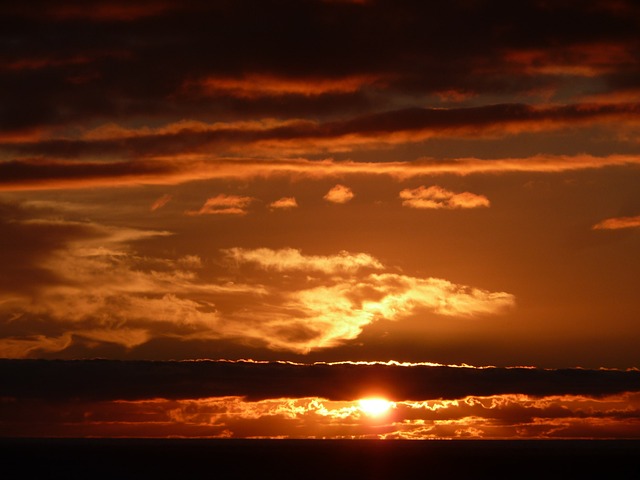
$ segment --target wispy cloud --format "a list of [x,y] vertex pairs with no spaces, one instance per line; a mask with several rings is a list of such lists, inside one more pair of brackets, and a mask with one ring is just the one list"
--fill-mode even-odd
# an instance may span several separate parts
[[[6,432],[19,432],[31,436],[67,437],[112,436],[124,437],[315,438],[424,439],[557,439],[639,438],[637,417],[640,413],[640,398],[636,392],[595,398],[584,395],[533,396],[520,394],[470,395],[457,400],[394,401],[389,403],[389,410],[378,417],[368,415],[357,400],[333,400],[320,396],[287,397],[260,399],[249,399],[234,395],[204,398],[157,398],[145,400],[93,401],[89,400],[69,402],[64,409],[55,408],[56,402],[47,402],[41,399],[26,399],[5,402],[0,418]],[[362,450],[362,444],[340,444],[341,450]],[[38,422],[33,421],[34,410],[38,412]],[[549,444],[548,449],[554,449],[558,446]],[[594,444],[594,451],[603,445]],[[445,470],[452,466],[445,461]]]
[[232,248],[223,250],[223,254],[233,262],[254,264],[260,268],[282,272],[300,270],[310,272],[316,271],[329,274],[334,273],[353,273],[362,268],[381,270],[384,266],[375,258],[365,253],[351,253],[343,251],[336,255],[305,255],[298,249],[288,248],[275,250],[266,248],[250,249]]
[[0,144],[0,153],[9,158],[46,158],[74,160],[80,157],[122,159],[146,159],[169,154],[189,155],[204,154],[220,157],[229,156],[268,157],[325,155],[420,142],[434,138],[496,139],[524,133],[540,133],[556,131],[570,127],[585,127],[592,126],[609,127],[613,124],[638,125],[640,121],[640,103],[592,103],[541,107],[523,104],[503,104],[458,108],[409,108],[362,115],[339,121],[322,121],[300,118],[283,120],[239,121],[210,123],[194,120],[185,120],[161,126],[132,128],[111,124],[89,130],[76,137],[59,137],[52,131],[47,139],[22,142],[10,140]]
[[489,207],[490,203],[486,197],[468,192],[456,193],[436,185],[428,187],[421,186],[414,189],[405,189],[400,192],[399,197],[403,200],[402,204],[408,207],[418,209],[456,209],[485,207]]
[[420,313],[430,312],[441,315],[467,317],[502,313],[514,307],[515,297],[505,292],[493,292],[452,283],[446,280],[434,278],[418,278],[396,274],[373,274],[357,279],[337,279],[322,285],[293,291],[286,294],[281,305],[274,305],[268,314],[260,313],[252,319],[268,328],[269,334],[263,337],[273,349],[307,353],[312,350],[338,346],[346,341],[357,338],[365,327],[381,319],[398,320]]
[[[129,244],[135,240],[169,235],[169,232],[140,230],[89,223],[65,222],[58,220],[29,221],[11,223],[15,233],[24,237],[58,229],[69,232],[59,241],[33,259],[31,266],[13,265],[9,256],[4,269],[26,279],[0,294],[0,314],[17,319],[0,341],[0,356],[26,357],[61,351],[76,345],[95,348],[109,344],[131,349],[157,338],[206,341],[219,340],[257,345],[275,350],[303,353],[336,346],[358,337],[365,327],[381,319],[398,320],[424,312],[455,317],[480,316],[498,314],[514,307],[514,295],[461,285],[442,279],[417,277],[395,273],[370,254],[342,252],[330,255],[308,255],[296,249],[223,249],[220,276],[204,280],[198,276],[203,263],[199,256],[187,255],[175,260],[138,256]],[[244,283],[229,282],[228,276],[236,268],[242,268]],[[47,318],[47,333],[34,336],[32,326]]]
[[[319,349],[334,347],[358,337],[365,327],[381,319],[398,320],[423,312],[430,312],[440,315],[467,317],[500,314],[514,307],[515,297],[507,292],[493,292],[456,284],[439,278],[420,278],[394,273],[366,273],[366,269],[383,270],[388,269],[375,258],[363,253],[353,254],[346,252],[331,256],[306,255],[295,249],[272,250],[263,248],[251,250],[237,248],[222,251],[226,256],[238,263],[253,264],[265,270],[288,273],[299,272],[308,276],[297,279],[295,285],[255,300],[252,308],[246,308],[241,315],[231,314],[237,323],[243,322],[243,335],[265,343],[269,348],[304,353]],[[316,272],[331,275],[326,278],[309,277]]]
[[380,175],[403,179],[425,176],[454,175],[492,175],[504,173],[545,173],[549,174],[616,167],[620,168],[640,165],[640,155],[611,155],[602,157],[587,155],[565,156],[539,155],[534,157],[495,159],[461,158],[450,160],[421,159],[411,162],[376,162],[296,159],[286,159],[275,162],[268,160],[244,159],[214,159],[198,156],[191,158],[174,157],[132,162],[107,162],[23,160],[0,162],[0,191],[17,191],[138,185],[180,184],[191,181],[210,179],[247,179],[267,176],[285,176],[323,179],[343,175]]
[[314,96],[326,94],[352,93],[370,85],[381,82],[381,78],[371,75],[354,75],[345,77],[331,78],[322,77],[312,78],[279,77],[274,75],[256,74],[250,74],[240,77],[209,77],[194,81],[187,82],[182,88],[186,91],[205,95],[222,96],[229,96],[248,99],[256,99],[262,97],[277,97],[289,95]]
[[172,195],[168,194],[165,194],[154,201],[150,208],[151,211],[155,211],[163,207],[172,200]]
[[188,210],[184,213],[191,216],[206,215],[244,215],[248,213],[247,207],[249,206],[254,199],[250,197],[246,196],[220,194],[215,197],[207,199],[202,207],[198,210]]
[[591,227],[595,230],[613,230],[633,228],[640,228],[640,216],[636,216],[634,217],[619,217],[609,218],[602,221],[596,224]]

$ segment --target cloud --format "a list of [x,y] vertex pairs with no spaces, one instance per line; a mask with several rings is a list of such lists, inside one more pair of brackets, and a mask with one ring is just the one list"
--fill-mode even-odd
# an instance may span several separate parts
[[347,175],[382,175],[400,179],[407,179],[424,176],[453,175],[493,175],[503,173],[545,173],[549,174],[616,167],[621,168],[640,165],[640,155],[610,155],[606,156],[578,155],[572,156],[538,155],[534,157],[494,159],[464,158],[441,160],[426,158],[410,162],[395,161],[379,162],[294,159],[285,159],[275,162],[268,160],[199,157],[191,158],[170,157],[153,160],[125,162],[110,162],[22,160],[0,162],[0,191],[19,191],[120,186],[127,185],[171,185],[206,179],[245,179],[283,176],[321,179]]
[[160,197],[156,200],[154,201],[150,208],[151,211],[155,211],[163,207],[172,200],[172,195],[169,194],[165,194]]
[[190,270],[202,268],[202,259],[197,255],[186,255],[177,259],[177,264],[186,269]]
[[339,78],[302,78],[280,77],[273,75],[250,74],[242,77],[210,77],[188,82],[183,88],[188,91],[195,89],[202,94],[218,96],[229,96],[248,99],[253,99],[265,96],[272,97],[291,95],[311,96],[336,93],[353,93],[367,86],[380,82],[380,78],[370,75],[356,75]]
[[343,204],[348,202],[355,196],[350,188],[340,184],[338,184],[331,188],[323,198],[327,201],[333,203]]
[[601,103],[542,106],[522,104],[503,104],[447,108],[407,108],[360,115],[342,120],[322,121],[307,119],[220,122],[211,124],[193,119],[170,123],[162,127],[143,127],[135,129],[109,124],[85,132],[78,137],[61,137],[52,132],[50,138],[24,142],[12,140],[0,144],[0,152],[19,158],[39,157],[63,159],[107,157],[113,159],[132,158],[145,159],[166,155],[208,154],[218,156],[267,156],[280,158],[284,155],[308,156],[313,154],[346,152],[420,142],[434,138],[456,138],[495,139],[523,133],[556,131],[565,128],[597,125],[608,127],[615,123],[637,125],[640,120],[640,106],[637,102],[605,104]]
[[403,200],[402,204],[407,207],[419,209],[449,209],[468,208],[489,207],[490,203],[488,199],[484,196],[475,194],[469,192],[457,193],[448,190],[436,185],[427,188],[423,186],[413,189],[405,189],[400,192],[399,196]]
[[[223,255],[238,265],[253,264],[264,270],[285,273],[303,273],[308,276],[296,280],[294,287],[283,287],[259,298],[245,301],[245,309],[240,313],[221,314],[227,319],[227,325],[243,325],[242,333],[234,332],[248,340],[261,343],[272,349],[306,353],[314,350],[333,347],[358,337],[365,327],[380,319],[397,320],[423,312],[431,312],[439,315],[470,317],[501,313],[513,307],[515,303],[513,295],[503,292],[493,292],[456,284],[438,278],[420,278],[390,273],[370,274],[358,273],[364,269],[384,270],[384,266],[372,256],[362,253],[353,254],[346,252],[330,256],[305,255],[295,249],[274,250],[265,248],[255,249],[234,248],[223,250]],[[332,276],[328,278],[312,278],[313,273],[321,273]]]
[[[109,344],[130,350],[158,338],[205,342],[220,340],[276,350],[303,353],[336,346],[358,337],[365,327],[380,319],[397,320],[423,312],[458,317],[498,314],[514,306],[514,296],[503,292],[491,292],[434,278],[421,278],[385,272],[388,268],[370,254],[342,252],[332,255],[307,255],[296,249],[223,249],[220,270],[206,281],[197,275],[202,266],[201,258],[190,254],[174,260],[140,256],[129,245],[136,240],[171,235],[167,232],[107,226],[96,223],[38,219],[10,222],[11,233],[27,241],[30,236],[41,237],[40,232],[49,232],[48,240],[53,242],[38,254],[31,254],[27,265],[9,249],[3,271],[10,277],[0,279],[7,286],[0,297],[0,314],[9,320],[0,324],[3,339],[0,343],[0,357],[24,357],[64,351],[78,345],[97,351]],[[241,267],[243,283],[229,282],[229,274]],[[57,229],[65,233],[58,241],[53,240]],[[43,320],[47,322],[46,330],[41,329]]]
[[282,209],[286,210],[299,207],[295,198],[295,197],[283,197],[269,204],[270,209]]
[[[243,3],[169,2],[98,1],[90,8],[73,1],[4,6],[3,15],[23,32],[25,40],[5,55],[7,64],[36,59],[45,67],[21,70],[3,79],[3,89],[17,93],[3,103],[2,130],[17,130],[45,125],[72,127],[128,117],[201,119],[211,117],[270,117],[319,115],[337,119],[356,112],[377,112],[390,105],[423,102],[436,92],[454,91],[487,96],[487,101],[508,96],[519,98],[541,89],[556,92],[594,88],[614,90],[620,74],[637,74],[637,51],[616,46],[635,45],[637,9],[625,3],[626,14],[594,4],[580,10],[568,3],[553,9],[533,0],[523,1],[508,11],[488,2],[453,3],[435,12],[419,2],[367,2],[285,1],[258,7]],[[56,64],[55,60],[88,57],[108,44],[129,55],[115,58],[97,58],[88,64]],[[55,51],[44,48],[38,37],[44,27],[48,30],[67,29],[74,34],[57,40]],[[214,102],[184,94],[185,84],[218,92]],[[576,85],[576,66],[598,77],[585,77],[594,83]],[[278,35],[265,36],[261,24],[278,24]],[[562,25],[566,28],[537,31],[529,25]],[[173,31],[174,35],[157,42],[157,31]],[[499,23],[477,23],[476,18],[499,18]],[[246,22],[256,14],[264,23]],[[77,89],[77,79],[84,79],[82,91]],[[297,48],[282,48],[293,41]],[[77,28],[83,21],[89,28]],[[372,81],[376,91],[368,91]],[[211,27],[203,32],[202,23]]]
[[[379,417],[367,416],[357,400],[335,400],[314,396],[291,398],[270,398],[253,400],[231,395],[205,398],[99,401],[77,400],[63,404],[34,399],[4,397],[0,421],[8,434],[32,437],[147,437],[292,438],[350,438],[349,442],[336,445],[343,456],[346,449],[362,450],[364,445],[352,439],[365,438],[390,439],[453,439],[474,437],[483,439],[616,438],[638,438],[637,419],[640,409],[640,399],[638,393],[625,393],[596,398],[579,395],[544,396],[538,397],[519,394],[501,394],[489,396],[471,395],[458,400],[392,401],[388,413]],[[519,449],[531,449],[511,442],[499,444],[499,455],[514,456]],[[558,443],[538,445],[535,455],[539,456],[541,447],[558,451]],[[423,461],[424,445],[416,441],[416,457]],[[441,443],[428,448],[436,459]],[[589,444],[589,449],[601,451],[603,444]],[[447,472],[451,470],[450,457],[445,455]],[[619,453],[623,445],[616,443],[612,447]],[[410,444],[397,445],[405,453]],[[247,443],[238,447],[246,454]],[[311,447],[317,455],[319,445],[315,444]],[[393,449],[396,445],[386,445],[384,450]],[[463,445],[455,445],[457,451]]]
[[293,248],[286,248],[275,250],[268,248],[247,249],[243,248],[231,248],[222,251],[225,256],[236,263],[252,263],[266,270],[274,270],[280,272],[293,271],[298,270],[327,273],[353,273],[362,268],[382,269],[383,265],[375,258],[365,253],[351,253],[343,251],[336,255],[304,255],[300,250]]
[[[372,274],[358,280],[339,280],[320,286],[290,292],[283,297],[283,303],[256,317],[247,316],[263,326],[268,334],[262,336],[271,348],[306,353],[312,350],[334,347],[358,337],[366,326],[380,319],[397,320],[419,313],[432,312],[441,315],[464,317],[501,313],[513,307],[515,302],[514,297],[508,293],[487,291],[454,284],[445,280],[432,278],[425,279],[393,274]],[[272,316],[279,319],[273,322]]]
[[[283,362],[174,361],[26,360],[0,360],[0,372],[4,380],[0,385],[0,395],[5,398],[55,400],[59,399],[98,400],[193,399],[226,396],[239,396],[251,400],[314,397],[336,400],[352,401],[370,396],[372,391],[392,401],[459,400],[471,396],[484,397],[494,395],[520,394],[534,397],[578,395],[597,399],[626,392],[640,392],[640,372],[636,370],[540,369],[531,368],[457,367],[413,365],[403,366],[376,363],[368,364],[298,364]],[[544,407],[544,400],[531,399],[532,406]]]
[[606,43],[593,42],[561,46],[555,49],[513,49],[505,53],[504,60],[516,70],[528,75],[559,75],[592,77],[615,72],[634,62],[634,56],[630,48],[626,43],[613,41]]
[[248,213],[247,207],[254,199],[250,197],[234,195],[219,194],[215,197],[209,198],[199,210],[189,210],[184,213],[191,216],[204,215],[244,215]]
[[[158,336],[168,335],[187,336],[200,330],[211,330],[218,320],[217,313],[210,302],[191,298],[219,294],[232,296],[247,289],[257,295],[259,286],[197,284],[194,270],[202,267],[198,256],[184,256],[175,261],[137,256],[129,244],[137,240],[171,235],[167,232],[107,226],[96,223],[38,219],[34,220],[12,220],[5,229],[0,221],[0,230],[12,238],[21,238],[21,242],[7,249],[3,270],[9,277],[0,276],[0,315],[5,319],[0,324],[0,357],[21,357],[62,351],[75,345],[98,346],[107,343],[130,349]],[[42,322],[48,326],[42,329]]]
[[0,358],[22,358],[27,357],[31,354],[41,354],[44,352],[59,352],[69,347],[72,343],[72,336],[69,332],[56,337],[49,337],[45,335],[37,335],[18,338],[5,337],[0,339]]
[[288,248],[276,250],[265,248],[252,249],[233,248],[222,251],[225,256],[236,263],[252,263],[263,269],[282,272],[299,270],[306,271],[328,273],[353,273],[362,268],[377,269],[382,269],[383,265],[376,259],[370,255],[363,253],[351,253],[343,251],[336,255],[323,256],[317,255],[305,255],[298,249]]
[[632,228],[640,228],[640,216],[636,216],[634,217],[617,217],[606,219],[594,225],[591,229],[598,230],[612,230]]

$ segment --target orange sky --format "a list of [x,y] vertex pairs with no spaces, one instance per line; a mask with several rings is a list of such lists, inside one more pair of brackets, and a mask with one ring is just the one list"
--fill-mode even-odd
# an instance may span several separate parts
[[[82,359],[139,360],[246,359],[297,362],[389,361],[505,367],[637,369],[640,365],[640,303],[637,292],[640,250],[640,9],[632,2],[448,2],[436,11],[425,1],[164,2],[103,0],[94,3],[66,0],[1,6],[0,86],[5,94],[0,113],[0,357],[11,359]],[[617,436],[639,436],[636,390],[603,399],[558,397],[547,401],[570,412],[583,400],[597,420],[585,423],[582,414],[544,417],[519,430],[517,418],[496,425],[486,402],[532,410],[543,400],[515,392],[492,399],[472,391],[441,419],[421,415],[432,410],[401,403],[374,428],[356,409],[329,428],[327,435],[396,437],[473,436],[563,435],[608,436],[596,423],[609,421]],[[247,403],[232,391],[226,398],[163,399],[90,406],[115,424],[149,409],[163,409],[158,434],[266,436],[273,419],[293,419],[286,411],[259,414],[262,427],[242,419],[246,410],[281,408]],[[313,436],[321,415],[304,409],[326,397],[321,393],[281,401],[303,406],[281,436],[301,422]],[[64,433],[53,423],[32,428],[64,434],[140,434],[141,429],[105,431],[103,423],[74,425]],[[210,432],[201,420],[164,425],[170,412],[192,408],[189,401],[217,426]],[[206,409],[218,403],[240,406],[221,421]],[[626,416],[600,414],[600,409],[627,412]]]

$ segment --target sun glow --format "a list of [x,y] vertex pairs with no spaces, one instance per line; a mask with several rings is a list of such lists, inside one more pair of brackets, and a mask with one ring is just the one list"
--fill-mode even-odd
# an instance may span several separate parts
[[379,416],[384,414],[393,406],[393,402],[390,402],[382,398],[366,398],[358,401],[359,409],[367,415],[372,416]]

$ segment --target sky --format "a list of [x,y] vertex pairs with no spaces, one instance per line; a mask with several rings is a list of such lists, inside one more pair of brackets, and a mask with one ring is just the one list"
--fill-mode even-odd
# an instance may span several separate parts
[[[39,435],[443,438],[466,437],[640,437],[640,302],[637,291],[640,254],[640,6],[631,1],[362,0],[174,1],[64,0],[6,4],[0,8],[0,282],[0,366],[11,379],[35,369],[61,368],[60,381],[79,374],[74,364],[99,374],[105,361],[137,372],[147,362],[167,373],[212,359],[231,372],[259,369],[249,383],[278,381],[274,374],[287,366],[291,382],[313,382],[316,366],[340,373],[347,365],[365,374],[368,368],[391,368],[388,378],[439,367],[443,378],[419,377],[415,382],[444,382],[444,387],[402,397],[381,377],[339,396],[321,381],[311,390],[273,392],[251,399],[241,382],[222,391],[186,390],[179,395],[123,394],[138,377],[122,375],[113,396],[104,391],[74,399],[60,397],[51,383],[36,392],[6,385],[1,393],[8,407],[0,422],[11,436]],[[572,376],[591,372],[616,388],[587,390],[528,388],[554,381],[557,371]],[[535,377],[498,388],[476,387],[475,374],[514,372],[538,371]],[[451,395],[445,380],[460,371],[470,374],[469,387]],[[375,415],[357,401],[371,395],[386,399]],[[36,420],[28,420],[36,407],[44,413]]]

